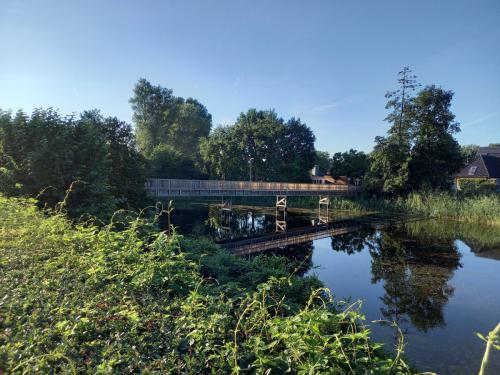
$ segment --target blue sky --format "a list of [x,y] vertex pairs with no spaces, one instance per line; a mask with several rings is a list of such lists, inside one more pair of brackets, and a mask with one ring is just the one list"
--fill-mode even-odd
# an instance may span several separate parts
[[214,125],[233,123],[240,112],[252,107],[260,109],[274,108],[281,117],[299,117],[315,131],[317,149],[333,152],[354,148],[370,152],[375,135],[383,135],[387,129],[384,92],[395,87],[397,73],[406,64],[412,68],[422,84],[436,84],[455,92],[453,110],[463,127],[457,138],[461,144],[500,142],[500,0],[437,0],[296,1],[190,0],[174,1],[103,1],[1,0],[0,5],[0,108],[13,110],[52,106],[64,113],[79,112],[85,109],[98,108],[106,115],[115,115],[124,120],[131,121],[131,110],[128,102],[134,83],[141,77],[173,89],[176,95],[196,98],[206,105],[214,120]]

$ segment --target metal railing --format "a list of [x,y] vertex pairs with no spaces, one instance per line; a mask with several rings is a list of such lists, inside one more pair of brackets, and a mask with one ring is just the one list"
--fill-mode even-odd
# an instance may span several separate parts
[[224,194],[229,195],[273,195],[279,192],[284,194],[291,193],[296,196],[302,193],[336,194],[352,194],[358,192],[360,187],[352,185],[326,185],[306,183],[266,182],[236,181],[214,180],[196,180],[174,179],[148,179],[146,183],[146,189],[149,196],[156,197],[179,196],[203,196],[220,195]]

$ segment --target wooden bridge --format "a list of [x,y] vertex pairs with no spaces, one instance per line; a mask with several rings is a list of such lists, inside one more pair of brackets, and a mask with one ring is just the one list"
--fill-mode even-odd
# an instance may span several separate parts
[[241,256],[260,252],[275,248],[296,244],[328,237],[345,234],[350,232],[359,230],[362,226],[359,222],[352,220],[345,220],[327,224],[293,229],[285,232],[274,233],[254,238],[240,240],[228,243],[219,243],[220,246],[230,250],[233,254]]
[[238,181],[212,180],[159,179],[148,179],[146,183],[146,188],[148,196],[155,198],[186,197],[213,197],[217,196],[224,197],[251,196],[329,196],[333,195],[340,196],[347,196],[354,195],[360,191],[360,187],[352,185],[325,185],[306,183],[262,182]]

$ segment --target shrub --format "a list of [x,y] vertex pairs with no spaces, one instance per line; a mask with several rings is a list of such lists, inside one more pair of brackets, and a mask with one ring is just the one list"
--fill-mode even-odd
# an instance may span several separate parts
[[495,181],[491,179],[487,179],[483,180],[463,178],[459,180],[460,192],[467,195],[478,194],[486,194],[495,192],[497,188]]

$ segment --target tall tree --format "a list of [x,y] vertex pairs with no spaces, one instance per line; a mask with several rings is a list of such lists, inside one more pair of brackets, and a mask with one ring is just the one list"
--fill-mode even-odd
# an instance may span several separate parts
[[224,179],[248,179],[248,171],[247,160],[243,161],[241,152],[236,137],[234,126],[221,126],[214,129],[212,133],[207,137],[203,138],[200,144],[200,150],[205,172],[212,177]]
[[330,173],[331,165],[331,161],[330,154],[326,151],[316,151],[315,154],[315,165],[317,165],[321,173]]
[[87,121],[100,132],[98,137],[105,140],[107,147],[107,157],[109,158],[110,168],[108,175],[108,183],[110,188],[110,192],[117,201],[118,207],[128,209],[142,207],[145,203],[145,196],[144,183],[146,176],[147,163],[145,158],[136,150],[136,140],[131,125],[114,117],[103,117],[99,111],[94,110],[92,111],[85,111],[81,116],[80,121],[84,122]]
[[410,163],[410,184],[415,188],[429,187],[434,188],[445,188],[449,186],[451,175],[459,170],[463,163],[460,146],[452,135],[460,131],[459,124],[454,121],[455,117],[450,109],[453,92],[432,85],[426,87],[418,93],[413,105],[414,117],[413,137],[415,143],[412,150],[412,157]]
[[167,134],[166,125],[172,117],[175,117],[175,113],[176,105],[172,90],[159,86],[155,86],[145,79],[140,79],[135,86],[133,91],[133,95],[130,101],[133,111],[133,121],[135,125],[136,136],[139,150],[145,155],[149,155],[158,144],[165,143]]
[[[102,135],[97,122],[87,117],[83,116],[80,121],[76,121],[70,129],[70,140],[69,147],[73,155],[70,160],[70,169],[63,175],[66,179],[60,188],[69,187],[74,181],[73,191],[68,195],[67,208],[72,216],[77,217],[88,214],[108,219],[118,207],[118,200],[111,192],[109,177],[111,173],[112,162],[107,141]],[[61,152],[64,148],[57,150]]]
[[205,177],[199,170],[192,159],[187,157],[180,152],[165,144],[161,144],[156,146],[151,155],[150,160],[150,176],[157,178],[170,178],[175,177],[175,178],[198,179]]
[[134,88],[130,102],[134,112],[133,117],[138,145],[140,152],[149,158],[156,146],[164,144],[194,160],[198,157],[200,138],[208,136],[211,128],[212,119],[206,108],[200,102],[191,98],[185,99],[174,96],[172,90],[159,86],[155,86],[145,79],[140,79]]
[[306,124],[301,122],[300,119],[291,118],[285,125],[285,129],[281,143],[281,156],[282,164],[279,171],[281,179],[286,177],[286,180],[292,182],[304,182],[310,179],[309,173],[315,162],[316,154],[314,145],[315,137],[311,129]]
[[200,140],[208,135],[211,129],[212,119],[205,106],[193,98],[189,98],[185,100],[179,98],[176,102],[178,106],[175,118],[172,123],[168,132],[168,138],[166,144],[180,152],[185,156],[197,161],[199,150],[199,144]]
[[386,107],[390,112],[385,119],[390,125],[387,137],[376,137],[375,144],[370,171],[370,177],[368,180],[375,181],[374,185],[379,185],[384,193],[397,194],[404,193],[410,189],[408,180],[409,176],[408,167],[410,158],[412,130],[412,121],[413,93],[419,85],[416,81],[416,77],[407,66],[398,74],[398,82],[399,86],[397,90],[388,92],[385,96],[388,100]]
[[464,166],[468,164],[474,160],[476,156],[477,152],[479,148],[479,145],[471,144],[469,145],[462,145],[461,148],[461,152]]
[[388,132],[389,135],[394,137],[396,141],[408,150],[411,146],[410,141],[411,135],[412,119],[411,115],[412,111],[413,93],[420,84],[416,82],[416,77],[408,66],[398,73],[398,82],[399,86],[396,90],[387,92],[385,96],[388,100],[385,108],[391,111],[384,120],[391,124],[391,126]]
[[274,111],[258,111],[255,109],[251,109],[244,113],[240,114],[233,129],[234,133],[233,139],[237,141],[238,148],[241,150],[242,162],[248,166],[248,175],[250,180],[261,180],[274,181],[279,180],[279,168],[281,163],[280,140],[283,136],[285,131],[282,118],[281,120]]
[[363,177],[368,170],[369,166],[369,161],[368,157],[364,152],[351,149],[349,151],[340,153],[341,152],[336,153],[332,156],[331,173],[333,177],[337,178],[341,176],[347,176],[352,178],[359,179]]
[[208,137],[203,139],[201,146],[201,152],[206,171],[213,177],[230,179],[245,180],[274,181],[306,181],[310,178],[308,174],[314,163],[315,154],[314,147],[314,136],[311,130],[299,120],[292,118],[286,123],[273,111],[259,111],[251,109],[244,113],[240,114],[235,124],[231,126],[218,128]]

